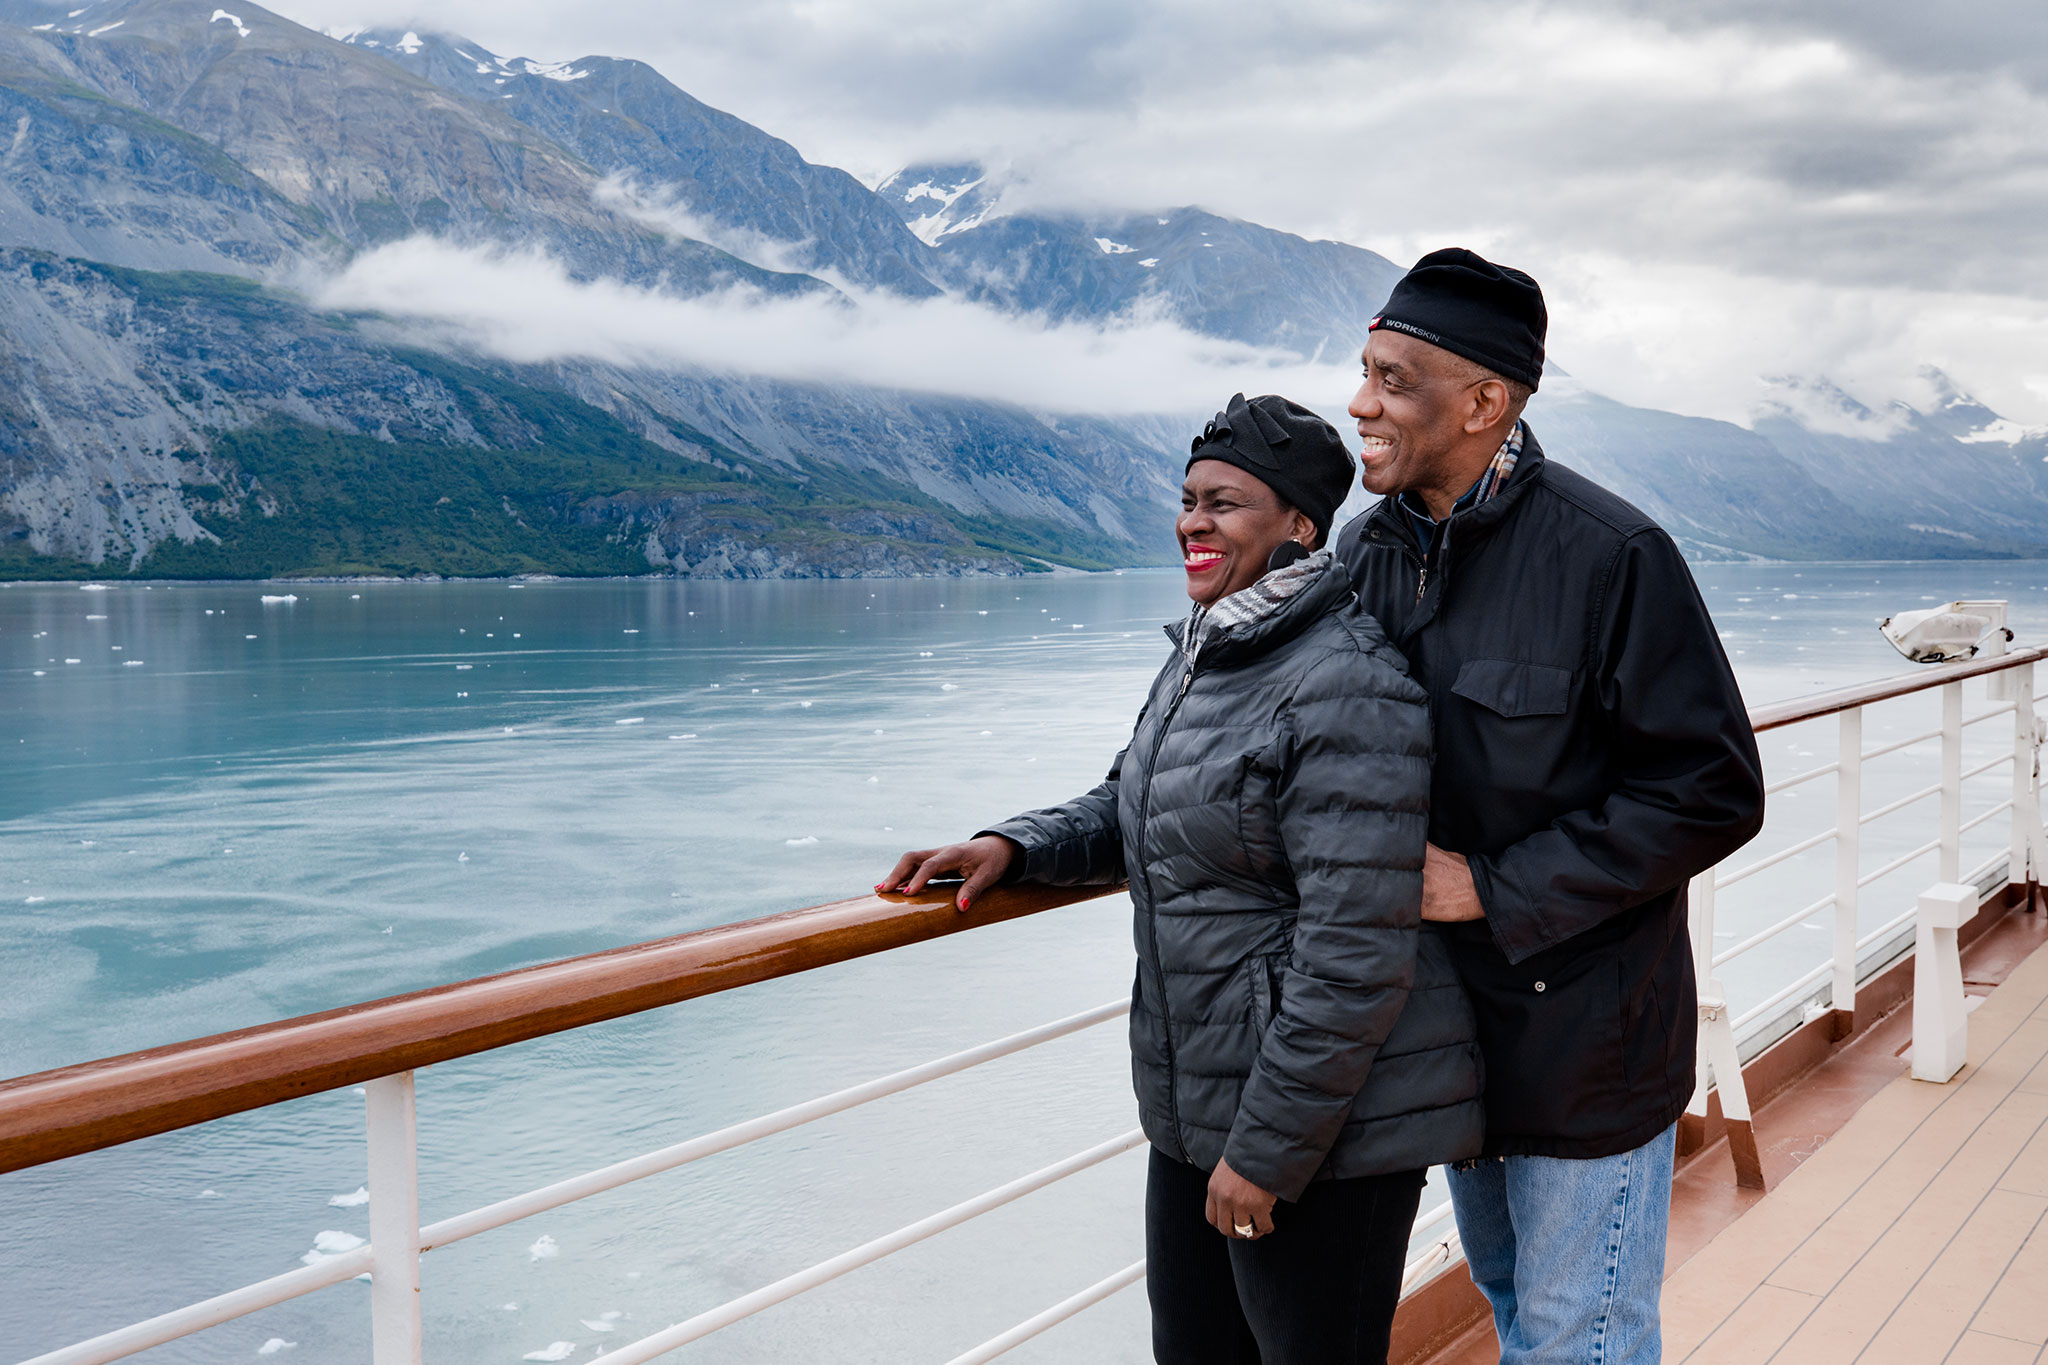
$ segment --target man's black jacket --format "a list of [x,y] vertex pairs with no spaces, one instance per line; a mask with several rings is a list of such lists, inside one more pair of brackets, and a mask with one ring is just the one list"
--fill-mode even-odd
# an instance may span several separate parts
[[1343,528],[1335,547],[1366,610],[1381,621],[1431,698],[1435,746],[1430,841],[1468,858],[1486,919],[1454,927],[1454,957],[1475,1005],[1486,1067],[1487,1153],[1593,1158],[1633,1149],[1676,1121],[1693,1091],[1697,1002],[1687,923],[1686,881],[1747,842],[1762,825],[1761,763],[1737,686],[1697,587],[1671,538],[1634,506],[1546,458],[1531,434],[1509,481],[1492,499],[1452,514],[1428,572],[1406,517],[1390,497]]

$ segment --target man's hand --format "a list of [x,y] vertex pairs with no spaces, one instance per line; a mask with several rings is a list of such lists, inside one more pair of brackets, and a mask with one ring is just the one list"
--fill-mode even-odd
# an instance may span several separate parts
[[1018,844],[1000,835],[986,835],[938,849],[917,850],[905,853],[885,879],[874,886],[877,893],[892,892],[915,895],[936,877],[954,873],[965,878],[955,898],[956,908],[965,912],[982,890],[998,881],[1008,870],[1020,850]]
[[[1257,1186],[1231,1169],[1226,1162],[1219,1160],[1208,1185],[1205,1215],[1208,1221],[1226,1236],[1240,1240],[1256,1239],[1273,1232],[1272,1212],[1277,1196]],[[1253,1231],[1248,1238],[1236,1229],[1251,1226]]]
[[1424,921],[1447,922],[1465,922],[1485,918],[1485,909],[1477,895],[1466,857],[1446,851],[1432,844],[1426,844],[1421,916]]

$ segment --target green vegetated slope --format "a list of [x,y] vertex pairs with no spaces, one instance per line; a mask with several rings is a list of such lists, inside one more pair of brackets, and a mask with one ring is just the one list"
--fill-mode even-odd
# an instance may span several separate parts
[[[211,539],[163,541],[134,566],[37,555],[21,540],[0,542],[0,577],[25,579],[142,578],[251,578],[340,575],[475,576],[539,573],[584,576],[685,572],[711,554],[741,564],[735,576],[849,576],[865,572],[1038,572],[1049,562],[1099,569],[1142,561],[1131,546],[1048,521],[973,517],[890,480],[815,462],[780,468],[668,419],[663,425],[693,452],[685,456],[638,435],[616,418],[565,393],[519,384],[429,353],[402,353],[406,364],[453,396],[470,428],[531,432],[535,444],[512,448],[372,438],[279,418],[220,434],[203,457],[187,451],[182,497]],[[214,306],[264,308],[262,291],[204,277],[156,277],[145,282],[155,298],[202,290]]]

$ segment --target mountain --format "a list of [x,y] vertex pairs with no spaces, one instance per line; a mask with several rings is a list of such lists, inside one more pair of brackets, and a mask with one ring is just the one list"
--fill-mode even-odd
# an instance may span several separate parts
[[980,165],[914,165],[885,180],[876,191],[939,255],[938,276],[969,298],[1062,321],[1104,317],[1150,306],[1204,334],[1326,359],[1345,357],[1361,346],[1367,325],[1405,268],[1361,247],[1307,239],[1193,208],[1101,217],[1001,212],[1001,193]]
[[[106,0],[70,10],[39,0],[0,0],[0,577],[563,572],[760,576],[993,573],[1160,562],[1188,434],[1204,413],[1096,418],[874,386],[766,379],[652,361],[515,363],[437,326],[319,305],[321,283],[376,248],[421,237],[522,262],[538,251],[576,280],[674,298],[810,299],[826,310],[973,308],[1031,325],[1154,319],[1223,341],[1342,365],[1401,269],[1385,257],[1184,206],[1096,213],[1050,211],[976,164],[912,166],[874,189],[678,89],[645,64],[595,55],[562,63],[499,55],[459,36],[388,29],[317,33],[249,4]],[[1556,375],[1530,411],[1547,449],[1646,506],[1697,556],[2039,555],[2048,543],[2048,434],[2021,429],[1930,377],[1935,400],[1873,412],[1816,383],[1780,385],[1752,429],[1615,404]]]

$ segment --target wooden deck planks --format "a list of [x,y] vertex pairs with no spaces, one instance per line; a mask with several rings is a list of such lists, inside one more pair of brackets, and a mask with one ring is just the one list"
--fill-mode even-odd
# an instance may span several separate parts
[[2048,952],[2037,951],[2018,967],[1971,1017],[1971,1065],[1948,1085],[1930,1085],[1902,1077],[1883,1089],[1825,1146],[1673,1274],[1664,1292],[1667,1361],[1883,1365],[2036,1361],[2048,1346]]

